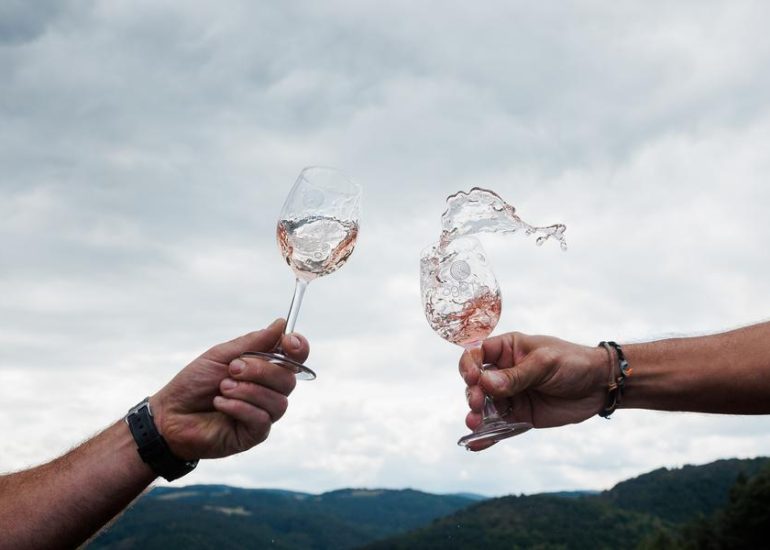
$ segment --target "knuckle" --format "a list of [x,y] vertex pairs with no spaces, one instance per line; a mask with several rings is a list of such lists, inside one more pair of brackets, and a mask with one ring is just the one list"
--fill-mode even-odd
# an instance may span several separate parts
[[288,378],[286,383],[287,395],[289,394],[295,389],[297,382],[296,376],[292,373],[287,373],[289,374],[287,378]]
[[246,360],[246,364],[244,368],[238,376],[239,379],[244,380],[249,380],[253,381],[261,378],[265,369],[263,361],[259,359]]
[[549,365],[553,364],[555,362],[557,354],[552,348],[546,347],[542,347],[537,349],[532,352],[533,358],[538,364]]
[[275,416],[274,421],[280,419],[284,415],[288,408],[289,403],[288,398],[284,396],[280,396],[276,404],[276,412]]
[[520,370],[514,367],[514,368],[507,369],[504,371],[508,379],[508,383],[507,385],[509,391],[514,391],[521,387],[522,380]]
[[221,380],[219,387],[220,391],[223,395],[227,395],[231,396],[237,394],[242,386],[243,385],[239,382],[230,378]]
[[263,409],[258,408],[254,415],[254,422],[257,429],[269,429],[272,422],[272,419],[269,413]]
[[268,437],[270,433],[271,428],[271,424],[268,422],[253,433],[253,436],[256,443],[254,444],[260,444],[264,442]]

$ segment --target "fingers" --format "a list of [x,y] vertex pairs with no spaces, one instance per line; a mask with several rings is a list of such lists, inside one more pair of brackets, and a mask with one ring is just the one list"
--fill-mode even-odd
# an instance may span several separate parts
[[485,398],[484,392],[480,386],[476,385],[477,386],[470,386],[466,388],[466,400],[470,409],[475,412],[479,412],[483,409]]
[[310,350],[308,341],[301,335],[296,333],[286,335],[282,336],[281,343],[281,347],[285,355],[298,362],[303,363],[307,359]]
[[232,379],[236,381],[246,382],[259,385],[264,386],[281,394],[287,396],[291,393],[296,385],[296,378],[294,374],[291,370],[258,358],[250,357],[234,359],[229,366],[229,374]]
[[240,441],[239,447],[239,451],[245,450],[264,441],[268,436],[271,428],[272,420],[269,413],[263,409],[239,399],[232,399],[221,396],[216,396],[213,402],[215,408],[220,412],[233,418],[243,426],[243,432],[248,435],[248,441]]
[[[275,422],[283,416],[288,406],[287,396],[292,392],[296,384],[296,378],[293,372],[285,368],[257,358],[239,358],[232,361],[229,366],[229,377],[222,380],[219,387],[222,396],[229,401],[241,401],[246,405],[260,409],[267,414],[270,422]],[[230,403],[227,407],[237,410],[242,414],[253,414],[240,405]],[[215,408],[227,412],[216,405],[217,401],[221,401],[215,397]],[[236,420],[240,420],[239,416],[232,415]]]
[[512,333],[507,333],[484,340],[482,344],[483,356],[483,362],[497,365],[501,367],[509,366],[513,364],[512,358],[510,341],[512,337]]
[[468,444],[466,448],[470,451],[475,452],[482,451],[496,444],[498,442],[486,442],[481,441],[477,442],[473,442]]
[[475,356],[476,350],[466,351],[460,359],[460,370],[461,374],[468,385],[477,384],[482,364],[492,364],[500,368],[507,368],[514,365],[525,357],[527,352],[531,349],[534,338],[517,332],[512,332],[490,338],[482,342],[479,359]]
[[557,362],[557,354],[549,348],[537,348],[516,364],[508,368],[500,368],[493,370],[485,370],[480,377],[480,384],[486,392],[495,397],[510,397],[541,383],[550,377]]
[[474,386],[478,384],[479,378],[481,371],[481,355],[480,350],[466,350],[462,355],[459,362],[459,371],[467,386]]
[[277,422],[284,414],[288,406],[288,400],[286,395],[259,384],[248,382],[235,380],[228,378],[220,382],[220,389],[221,393],[225,398],[243,401],[268,413],[271,422]]
[[[466,424],[471,430],[475,430],[482,422],[481,413],[469,412],[466,418]],[[470,451],[476,452],[481,451],[495,445],[495,442],[474,442],[469,444],[466,448]]]
[[[272,424],[283,416],[288,406],[288,396],[296,386],[296,377],[292,371],[258,358],[247,357],[233,359],[228,366],[229,377],[222,380],[219,385],[220,394],[213,399],[214,408],[234,419],[240,426],[238,432],[245,435],[239,438],[238,450],[244,450],[260,443],[267,438]],[[300,345],[293,350],[299,357],[308,350],[307,343],[300,341]]]
[[264,329],[252,332],[216,346],[207,351],[204,355],[204,357],[223,363],[228,363],[245,352],[248,351],[270,351],[274,349],[278,343],[286,322],[282,319],[277,319]]
[[486,364],[493,364],[500,368],[506,368],[516,364],[522,360],[525,356],[537,346],[538,337],[524,334],[517,332],[510,332],[486,340],[482,342],[483,356],[483,362]]

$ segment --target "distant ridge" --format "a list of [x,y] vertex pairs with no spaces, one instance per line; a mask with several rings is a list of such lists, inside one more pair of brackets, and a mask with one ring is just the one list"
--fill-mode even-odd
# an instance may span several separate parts
[[356,488],[335,490],[321,495],[277,489],[248,489],[218,485],[195,485],[177,488],[165,487],[153,489],[85,548],[188,550],[214,548],[218,550],[263,548],[311,550],[367,548],[374,550],[467,548],[471,549],[548,548],[586,549],[607,548],[632,548],[652,539],[646,549],[665,549],[679,540],[678,529],[697,519],[711,516],[728,503],[737,481],[751,479],[770,464],[769,458],[720,460],[706,465],[669,469],[662,468],[622,482],[606,492],[574,491],[492,498],[471,494],[436,495],[409,489],[399,490]]
[[142,549],[154,550],[210,548],[223,549],[247,549],[267,547],[281,549],[351,549],[376,540],[411,530],[472,504],[478,500],[455,495],[435,495],[413,490],[357,489],[341,489],[319,495],[273,489],[247,489],[217,485],[193,485],[179,488],[155,488],[145,495],[110,527],[91,542],[86,548]]
[[480,494],[465,492],[458,493],[453,493],[448,496],[456,496],[474,501],[480,501],[489,499],[490,497],[485,496]]
[[554,492],[540,493],[540,495],[551,496],[566,498],[578,498],[587,496],[591,496],[600,494],[600,491],[592,490],[573,490],[571,491],[560,491]]

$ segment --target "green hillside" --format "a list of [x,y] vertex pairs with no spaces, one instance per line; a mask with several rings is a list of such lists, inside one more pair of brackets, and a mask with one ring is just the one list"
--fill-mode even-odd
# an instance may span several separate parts
[[437,550],[449,548],[503,550],[526,548],[550,549],[563,548],[627,548],[660,526],[660,521],[647,515],[616,509],[593,497],[569,498],[544,495],[505,497],[484,502],[435,522],[430,526],[412,533],[368,546],[370,550],[401,549]]
[[[367,546],[371,550],[400,549],[430,550],[440,548],[497,549],[535,548],[540,549],[573,549],[634,548],[639,545],[649,548],[662,549],[688,537],[684,530],[694,531],[692,524],[702,526],[705,518],[715,514],[730,501],[731,489],[740,480],[756,474],[770,459],[763,458],[748,460],[723,460],[702,466],[689,466],[679,469],[660,469],[620,483],[610,490],[597,495],[549,494],[493,499],[457,512],[416,531]],[[770,536],[770,523],[767,523],[765,536]]]
[[567,492],[478,500],[478,496],[434,495],[411,490],[381,490],[347,489],[316,495],[286,491],[242,489],[224,486],[192,486],[180,488],[156,488],[144,496],[109,528],[86,547],[90,549],[237,549],[270,547],[280,549],[348,549],[365,547],[371,550],[455,548],[514,549],[518,548],[563,549],[639,548],[645,550],[713,548],[758,548],[757,541],[770,540],[770,459],[724,460],[701,466],[687,466],[677,469],[660,469],[620,483],[607,492]]
[[89,549],[114,548],[173,549],[180,548],[211,548],[224,549],[269,547],[280,549],[340,549],[353,548],[384,537],[413,529],[477,501],[454,495],[434,495],[411,490],[341,490],[318,495],[282,491],[241,489],[223,486],[190,486],[182,488],[157,488],[143,497],[104,532],[88,545]]
[[706,517],[702,517],[676,529],[660,529],[646,539],[640,547],[641,550],[753,550],[767,547],[770,536],[770,462],[751,478],[741,475],[731,489],[726,506]]
[[679,469],[668,469],[662,468],[618,484],[609,491],[602,493],[600,497],[608,502],[626,510],[648,513],[674,523],[686,522],[700,515],[708,515],[726,503],[731,487],[740,476],[749,477],[755,475],[770,459],[764,458],[746,460],[732,459],[718,461],[700,466],[685,466]]

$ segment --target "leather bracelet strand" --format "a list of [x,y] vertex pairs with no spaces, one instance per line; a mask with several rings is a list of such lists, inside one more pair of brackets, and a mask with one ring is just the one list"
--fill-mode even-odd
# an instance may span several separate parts
[[[608,354],[610,365],[610,374],[608,386],[608,393],[604,408],[597,414],[604,418],[609,419],[612,414],[616,410],[617,406],[621,403],[626,379],[632,372],[621,346],[613,341],[601,341],[598,346],[604,347]],[[615,376],[615,365],[617,365],[618,375]]]

